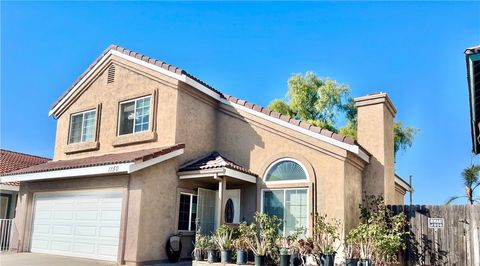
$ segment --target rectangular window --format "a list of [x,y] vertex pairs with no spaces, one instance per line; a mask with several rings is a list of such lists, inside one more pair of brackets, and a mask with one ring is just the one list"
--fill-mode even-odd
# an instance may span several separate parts
[[178,224],[178,230],[187,231],[196,231],[196,223],[195,223],[197,215],[196,216],[197,206],[197,196],[192,194],[187,194],[181,193],[180,196],[179,217]]
[[76,114],[71,116],[69,138],[69,143],[89,142],[94,140],[95,133],[96,117],[96,110],[91,110]]
[[119,112],[119,124],[118,135],[122,135],[145,131],[150,130],[150,116],[151,96],[146,96],[148,97],[144,97],[120,103]]
[[294,232],[298,228],[305,228],[306,230],[307,224],[308,211],[307,202],[307,189],[278,189],[272,190],[264,191],[263,196],[263,212],[269,215],[274,215],[281,219],[283,222],[281,226],[283,234],[288,235]]

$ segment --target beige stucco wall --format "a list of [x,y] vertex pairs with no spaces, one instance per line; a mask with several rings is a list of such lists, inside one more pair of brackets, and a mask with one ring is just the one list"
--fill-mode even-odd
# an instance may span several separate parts
[[395,182],[394,159],[394,118],[396,110],[387,95],[383,93],[379,93],[361,97],[355,99],[358,111],[358,122],[357,135],[359,143],[372,154],[369,165],[365,169],[363,177],[363,185],[368,195],[379,195],[383,196],[387,204],[391,204],[395,203]]
[[181,163],[196,159],[206,155],[216,149],[217,130],[216,126],[217,110],[218,102],[210,97],[202,93],[186,84],[181,82],[179,85],[178,93],[176,130],[175,143],[186,143],[185,152],[181,159]]
[[396,184],[395,187],[394,201],[393,204],[396,205],[403,205],[405,200],[405,196],[407,191],[399,185]]
[[[361,197],[361,193],[356,193],[351,197],[346,195],[345,181],[351,182],[348,186],[361,189],[361,175],[362,163],[355,162],[358,167],[348,166],[354,163],[349,158],[349,154],[344,150],[332,145],[264,120],[242,111],[235,110],[234,108],[222,105],[220,111],[217,115],[218,122],[217,127],[217,149],[227,157],[247,167],[252,171],[260,176],[257,194],[257,209],[260,209],[261,188],[298,187],[304,187],[309,188],[310,201],[316,200],[316,208],[309,202],[310,213],[323,213],[341,220],[348,220],[349,225],[358,217],[357,212],[346,211],[346,203],[352,201],[356,203]],[[306,167],[310,179],[304,183],[282,185],[266,184],[261,179],[270,165],[277,160],[283,158],[292,158],[298,160]]]
[[161,163],[132,174],[130,182],[130,204],[128,210],[128,219],[127,238],[125,260],[127,263],[156,261],[166,259],[165,246],[167,240],[169,236],[175,233],[176,227],[175,218],[176,220],[177,193],[176,186],[177,188],[178,178],[176,172],[178,163],[176,159],[171,159]]
[[[69,159],[111,153],[123,152],[171,145],[175,144],[177,104],[177,80],[168,77],[141,66],[135,65],[121,58],[113,56],[112,61],[107,61],[82,87],[82,93],[78,95],[76,101],[65,109],[57,121],[57,130],[54,155],[54,160]],[[112,146],[117,138],[118,112],[119,102],[126,100],[149,95],[153,95],[157,92],[158,111],[154,112],[153,105],[151,109],[152,119],[151,131],[157,135],[156,139],[140,144],[117,147]],[[99,149],[94,151],[66,154],[71,114],[95,108],[101,103],[98,135]],[[115,65],[115,81],[107,84],[107,69],[111,62]]]

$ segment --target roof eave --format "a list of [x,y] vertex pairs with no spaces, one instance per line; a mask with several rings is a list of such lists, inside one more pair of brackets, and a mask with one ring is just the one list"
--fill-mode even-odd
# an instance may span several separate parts
[[247,107],[238,103],[235,103],[225,99],[224,95],[217,91],[210,88],[205,84],[186,72],[175,67],[172,68],[179,71],[172,72],[172,71],[151,63],[152,59],[148,57],[147,61],[141,60],[144,56],[134,52],[135,57],[131,55],[132,51],[129,54],[116,50],[121,48],[117,46],[110,46],[89,68],[73,86],[52,108],[49,113],[50,117],[52,115],[56,118],[61,106],[70,99],[75,92],[96,70],[104,62],[111,56],[114,55],[163,74],[176,79],[187,84],[224,104],[246,112],[292,129],[303,134],[310,136],[354,153],[367,163],[369,162],[370,156],[366,153],[357,145],[348,143],[338,140],[331,136],[327,136],[304,128],[299,125],[296,125],[275,117],[267,115],[263,113]]
[[472,146],[472,151],[475,155],[480,153],[480,145],[476,137],[479,136],[479,129],[477,124],[476,126],[476,121],[479,121],[479,116],[478,118],[475,109],[476,102],[475,99],[475,89],[476,91],[474,80],[472,73],[473,61],[471,57],[473,55],[478,55],[478,53],[472,53],[474,52],[468,53],[466,51],[465,55],[467,72],[467,83],[469,95],[470,113],[471,134]]
[[137,163],[133,162],[111,163],[103,165],[79,167],[68,169],[45,171],[40,172],[24,173],[1,176],[0,178],[0,182],[15,182],[32,181],[52,179],[72,178],[105,175],[109,175],[130,174],[178,156],[184,153],[184,148],[180,148],[146,161],[141,161]]

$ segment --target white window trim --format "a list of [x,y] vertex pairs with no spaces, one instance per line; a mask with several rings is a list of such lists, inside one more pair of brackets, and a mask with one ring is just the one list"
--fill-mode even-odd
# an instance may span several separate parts
[[307,210],[306,219],[307,221],[305,231],[306,229],[305,233],[307,236],[310,230],[310,200],[310,191],[309,187],[297,187],[293,188],[267,188],[261,189],[261,213],[264,213],[264,193],[268,191],[283,191],[283,200],[284,207],[283,205],[284,211],[284,219],[282,220],[283,224],[282,233],[284,237],[285,235],[285,203],[286,191],[291,190],[306,190],[307,194]]
[[[70,122],[68,138],[68,144],[82,143],[87,142],[93,142],[91,141],[84,141],[82,140],[83,134],[83,129],[85,114],[86,113],[90,112],[95,111],[95,116],[93,130],[94,132],[93,137],[93,141],[95,140],[97,121],[97,109],[95,108],[84,111],[75,113],[74,113],[70,115]],[[78,142],[71,142],[72,125],[73,119],[71,118],[78,115],[82,115],[82,119],[80,137],[80,141]]]
[[[193,232],[195,231],[191,230],[191,223],[192,213],[193,207],[192,209],[193,201],[193,196],[196,196],[197,198],[197,205],[198,203],[198,195],[193,193],[181,192],[179,194],[179,199],[177,215],[178,215],[177,229],[178,232]],[[180,222],[180,218],[179,214],[180,210],[180,197],[181,195],[185,195],[189,196],[190,200],[189,216],[188,225],[188,230],[180,230],[178,227],[179,226],[178,223]]]
[[[117,136],[122,136],[129,135],[141,132],[149,131],[151,130],[152,116],[152,95],[149,95],[145,96],[133,99],[123,101],[118,103],[118,119]],[[150,98],[150,102],[149,119],[148,129],[146,130],[136,132],[135,129],[135,125],[137,101],[141,100],[146,98]],[[134,102],[134,116],[132,128],[132,133],[120,134],[121,111],[121,108],[122,104],[131,103],[129,102]]]
[[[279,184],[302,184],[302,185],[309,182],[310,178],[307,170],[305,166],[299,161],[295,159],[289,157],[285,157],[272,162],[266,170],[264,174],[263,179],[264,183],[268,185]],[[286,161],[291,161],[296,163],[301,166],[306,176],[306,179],[302,180],[293,180],[273,181],[267,181],[266,179],[268,174],[272,167],[279,163],[283,162]]]

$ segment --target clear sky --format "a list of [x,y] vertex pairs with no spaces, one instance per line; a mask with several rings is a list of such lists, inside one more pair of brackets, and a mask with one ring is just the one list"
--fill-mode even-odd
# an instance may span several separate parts
[[329,77],[351,86],[353,97],[379,91],[388,92],[398,110],[398,119],[421,130],[412,148],[398,157],[396,170],[404,179],[413,174],[415,190],[414,202],[418,204],[441,204],[450,196],[464,193],[459,172],[471,162],[471,151],[468,100],[464,48],[480,44],[480,2],[364,3],[343,2],[307,3],[138,3],[81,2],[69,3],[15,3],[1,1],[1,147],[18,151],[50,157],[53,153],[56,121],[47,115],[50,106],[109,44],[113,43],[167,62],[185,69],[223,92],[266,106],[271,99],[284,97],[287,86],[286,81],[291,74],[311,70],[323,77]]

